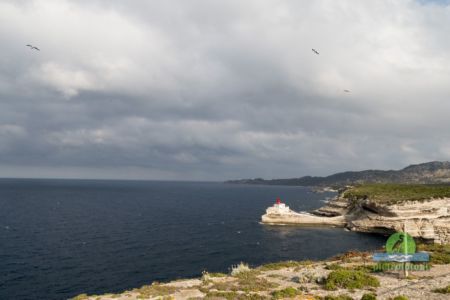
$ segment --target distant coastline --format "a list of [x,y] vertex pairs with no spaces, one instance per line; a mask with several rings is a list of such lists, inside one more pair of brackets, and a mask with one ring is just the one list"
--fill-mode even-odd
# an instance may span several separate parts
[[450,184],[450,162],[446,161],[435,161],[408,166],[400,170],[376,170],[350,171],[338,173],[326,177],[310,176],[305,176],[297,178],[281,179],[265,179],[261,178],[229,180],[225,183],[236,184],[274,185],[302,186],[321,187],[326,187],[334,189],[338,189],[350,185],[365,183],[395,183],[446,184]]

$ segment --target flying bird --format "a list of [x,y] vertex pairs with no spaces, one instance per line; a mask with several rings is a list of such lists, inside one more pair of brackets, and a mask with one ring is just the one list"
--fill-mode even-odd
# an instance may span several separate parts
[[40,51],[40,49],[32,45],[29,44],[25,45],[31,49],[29,50],[35,50]]
[[344,92],[349,93],[350,93],[350,90],[344,89]]
[[312,51],[317,55],[319,55],[319,53],[316,49],[312,48]]

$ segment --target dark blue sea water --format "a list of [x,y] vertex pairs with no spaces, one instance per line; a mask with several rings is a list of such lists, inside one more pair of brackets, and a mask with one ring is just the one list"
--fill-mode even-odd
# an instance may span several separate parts
[[316,194],[303,187],[233,185],[218,183],[135,181],[39,180],[0,180],[0,299],[65,299],[81,293],[98,294],[109,292],[117,292],[141,286],[156,280],[161,281],[179,278],[200,276],[203,270],[227,272],[230,266],[241,261],[254,265],[275,261],[285,260],[322,259],[352,249],[376,249],[384,243],[384,237],[347,232],[341,229],[285,227],[269,226],[259,224],[260,217],[279,195],[293,210],[308,210],[324,205],[321,201],[332,193]]

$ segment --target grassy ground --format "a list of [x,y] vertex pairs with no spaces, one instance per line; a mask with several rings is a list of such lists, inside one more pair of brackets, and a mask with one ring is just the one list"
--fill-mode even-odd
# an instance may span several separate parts
[[413,184],[364,184],[352,188],[344,192],[343,197],[352,200],[358,200],[367,199],[373,202],[387,204],[393,204],[408,201],[422,201],[433,198],[443,198],[450,197],[450,185],[435,185]]

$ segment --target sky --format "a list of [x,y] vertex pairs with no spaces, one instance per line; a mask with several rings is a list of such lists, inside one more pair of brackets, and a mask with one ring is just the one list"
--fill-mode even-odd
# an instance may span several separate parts
[[[161,0],[157,1],[79,0],[0,0],[0,177],[85,178],[185,180],[218,180],[261,177],[266,178],[287,178],[308,175],[322,176],[342,171],[372,169],[399,169],[411,164],[437,160],[450,160],[450,6],[448,1],[275,0]],[[42,51],[30,50],[26,44],[36,45]]]

